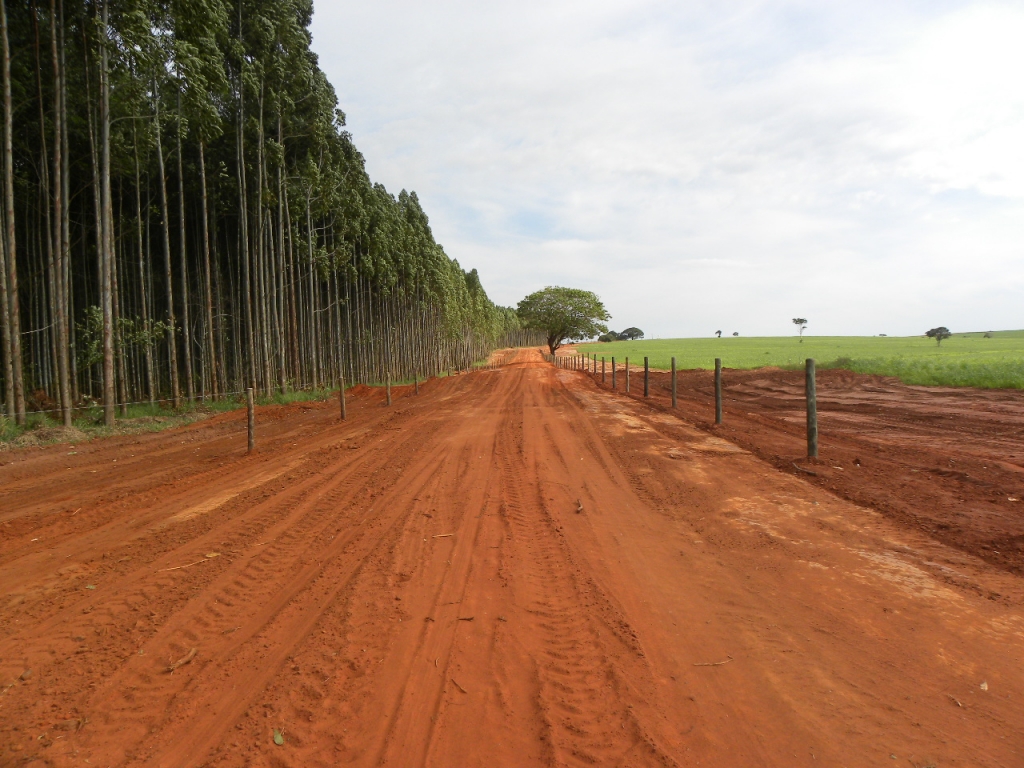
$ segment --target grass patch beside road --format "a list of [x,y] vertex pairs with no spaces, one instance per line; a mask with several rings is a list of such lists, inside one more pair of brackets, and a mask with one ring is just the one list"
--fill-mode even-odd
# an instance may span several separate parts
[[936,386],[962,386],[1024,389],[1024,335],[1023,331],[995,331],[989,339],[982,333],[957,333],[939,345],[926,337],[831,337],[805,336],[802,343],[795,337],[738,337],[646,340],[631,342],[592,343],[577,345],[579,351],[621,361],[628,356],[633,365],[642,366],[644,356],[649,356],[652,368],[668,369],[673,355],[680,369],[713,369],[715,357],[721,357],[725,368],[751,369],[769,366],[787,369],[801,368],[807,358],[815,358],[821,368],[844,368],[860,373],[893,376],[908,384]]
[[[118,405],[114,427],[106,427],[103,422],[103,408],[97,405],[75,408],[70,429],[62,426],[59,412],[30,413],[25,427],[18,427],[13,420],[0,415],[0,450],[62,442],[72,443],[108,436],[160,431],[194,422],[218,413],[247,407],[244,394],[231,394],[215,400],[184,402],[181,408],[175,409],[168,403],[149,403],[129,404],[126,417]],[[322,401],[337,395],[337,389],[323,389],[311,390],[291,390],[287,394],[257,395],[256,405],[285,405],[297,402]]]

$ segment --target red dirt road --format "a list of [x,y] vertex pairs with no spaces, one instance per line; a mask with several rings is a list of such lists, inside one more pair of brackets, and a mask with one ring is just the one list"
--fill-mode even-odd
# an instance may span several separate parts
[[334,403],[259,410],[258,452],[245,455],[244,413],[226,414],[181,430],[4,454],[0,472],[0,766],[396,766],[677,765],[750,766],[1024,766],[1024,626],[1021,576],[835,494],[658,408],[604,391],[581,374],[554,369],[531,350],[501,369],[429,382],[418,397],[400,389],[390,410],[375,391],[352,398],[348,422],[339,424]]

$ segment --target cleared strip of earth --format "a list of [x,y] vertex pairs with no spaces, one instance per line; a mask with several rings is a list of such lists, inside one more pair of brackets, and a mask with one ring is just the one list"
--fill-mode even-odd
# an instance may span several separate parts
[[386,409],[378,392],[353,398],[347,423],[338,422],[335,403],[260,408],[257,453],[247,456],[243,414],[229,413],[179,430],[5,454],[0,486],[0,765],[188,766],[905,765],[1019,766],[1024,760],[1024,625],[1020,577],[772,466],[743,448],[662,410],[600,389],[582,374],[556,369],[524,350],[512,365],[403,389]]

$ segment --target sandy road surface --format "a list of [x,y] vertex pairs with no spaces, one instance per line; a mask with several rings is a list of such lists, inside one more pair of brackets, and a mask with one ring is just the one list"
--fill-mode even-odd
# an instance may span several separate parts
[[228,414],[174,432],[6,454],[0,482],[0,765],[266,766],[801,765],[1020,766],[1024,764],[1024,639],[1020,578],[833,495],[677,418],[542,363],[536,352],[523,352],[513,366],[429,383],[418,398],[401,391],[389,410],[374,393],[354,398],[348,423],[337,422],[333,405],[262,409],[258,454],[246,457],[241,414]]

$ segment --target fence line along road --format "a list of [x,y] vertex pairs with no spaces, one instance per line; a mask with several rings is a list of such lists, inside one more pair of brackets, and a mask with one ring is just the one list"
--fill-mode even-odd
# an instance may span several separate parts
[[[816,385],[816,361],[809,357],[805,362],[805,389],[807,457],[813,459],[818,458],[819,446]],[[590,362],[593,362],[592,373],[595,378],[597,374],[597,355],[585,355],[577,354],[570,357],[560,357],[544,353],[545,359],[557,366],[590,372]],[[715,358],[714,381],[715,425],[723,424],[722,358]],[[678,409],[678,374],[676,357],[671,357],[670,388],[672,409]],[[650,397],[650,370],[649,357],[644,356],[644,398]],[[611,390],[617,391],[617,367],[615,357],[611,356]],[[625,393],[630,394],[629,357],[625,357]],[[607,384],[605,358],[601,356],[601,384]],[[583,365],[585,359],[587,364]]]

